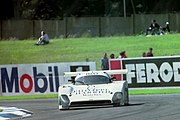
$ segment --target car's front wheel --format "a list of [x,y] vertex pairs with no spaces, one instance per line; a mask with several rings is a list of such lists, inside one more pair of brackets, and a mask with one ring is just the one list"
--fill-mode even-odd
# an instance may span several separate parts
[[69,110],[69,107],[67,106],[65,107],[63,107],[58,110]]
[[129,105],[129,99],[128,88],[127,88],[124,93],[125,98],[124,103],[124,105],[127,105],[125,106]]

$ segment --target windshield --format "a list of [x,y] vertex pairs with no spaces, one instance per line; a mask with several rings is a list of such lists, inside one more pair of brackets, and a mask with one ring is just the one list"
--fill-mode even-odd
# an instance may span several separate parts
[[81,84],[79,85],[86,84],[105,84],[110,83],[110,79],[108,77],[100,75],[90,75],[88,76],[83,76],[77,79],[75,83],[76,85]]

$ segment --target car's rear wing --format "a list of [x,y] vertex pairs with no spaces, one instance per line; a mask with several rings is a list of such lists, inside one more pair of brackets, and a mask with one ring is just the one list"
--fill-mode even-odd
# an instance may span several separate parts
[[126,69],[122,69],[120,70],[108,70],[94,71],[88,71],[74,72],[64,72],[64,76],[71,76],[84,75],[95,75],[99,74],[106,73],[110,75],[115,74],[125,74],[129,71]]

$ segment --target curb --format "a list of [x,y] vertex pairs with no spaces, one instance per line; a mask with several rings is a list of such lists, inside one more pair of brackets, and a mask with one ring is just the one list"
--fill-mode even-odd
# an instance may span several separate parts
[[15,119],[22,119],[23,118],[32,116],[33,112],[23,109],[14,107],[4,107],[0,106],[0,120],[4,120]]

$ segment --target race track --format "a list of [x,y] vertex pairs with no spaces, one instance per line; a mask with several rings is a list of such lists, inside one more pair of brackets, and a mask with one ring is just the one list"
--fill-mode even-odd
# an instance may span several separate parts
[[75,108],[70,110],[60,111],[58,109],[58,104],[57,99],[47,99],[29,100],[7,101],[0,101],[0,105],[3,106],[14,106],[26,109],[32,111],[34,114],[31,116],[33,117],[25,118],[25,120],[179,120],[180,118],[180,95],[131,95],[130,98],[130,105],[128,106],[117,107],[107,106],[96,107],[80,108]]

